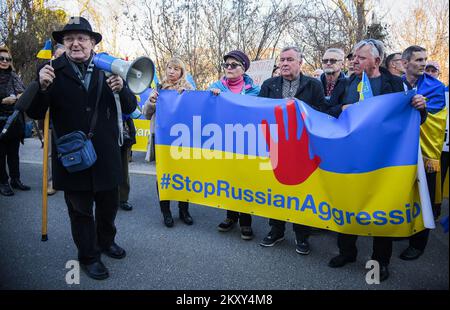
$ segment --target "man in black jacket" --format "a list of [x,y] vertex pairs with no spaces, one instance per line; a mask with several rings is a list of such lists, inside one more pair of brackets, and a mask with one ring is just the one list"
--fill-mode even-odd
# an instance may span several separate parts
[[[123,113],[130,114],[136,109],[136,99],[127,86],[119,76],[114,75],[100,83],[104,73],[92,66],[93,49],[102,39],[101,34],[94,32],[86,19],[79,17],[71,19],[62,31],[55,31],[52,35],[56,42],[64,44],[66,52],[53,62],[52,66],[46,64],[39,72],[40,90],[32,102],[27,112],[29,116],[35,119],[42,119],[49,107],[54,134],[59,137],[78,130],[88,133],[99,93],[98,116],[93,132],[92,142],[98,158],[92,167],[78,172],[68,172],[55,155],[52,159],[54,189],[63,190],[70,218],[73,239],[78,249],[78,258],[87,275],[95,279],[106,279],[109,275],[108,271],[101,261],[100,251],[113,258],[120,259],[126,256],[126,252],[114,242],[116,231],[114,222],[119,204],[118,186],[121,181],[121,167],[120,148],[118,144],[119,131],[118,126],[118,116],[113,91],[119,94]],[[57,154],[54,140],[52,146],[53,154]],[[96,206],[94,219],[93,210],[94,201]]]
[[[286,98],[296,98],[308,104],[316,110],[321,111],[326,107],[323,89],[320,82],[316,79],[301,74],[302,54],[297,47],[286,47],[281,51],[279,68],[281,69],[281,76],[266,80],[261,87],[259,97],[279,99]],[[269,223],[271,230],[259,245],[266,247],[270,247],[283,240],[284,240],[285,222],[280,220],[270,219]],[[310,253],[310,248],[308,240],[310,232],[310,228],[306,226],[298,224],[293,224],[294,231],[296,235],[296,252],[300,254],[306,255]]]
[[[361,81],[363,72],[365,72],[369,78],[372,91],[374,96],[391,93],[404,91],[402,79],[391,74],[387,70],[380,68],[384,55],[384,47],[381,41],[370,39],[359,42],[354,49],[354,57],[353,61],[355,74],[344,83],[333,94],[330,101],[331,106],[328,108],[328,112],[338,118],[342,111],[348,108],[354,103],[359,101],[358,85]],[[350,262],[356,261],[357,251],[356,244],[357,236],[338,233],[338,245],[340,254],[330,260],[329,266],[333,268],[341,267]],[[392,252],[392,238],[388,237],[373,237],[373,250],[372,259],[378,261],[380,265],[380,281],[386,280],[389,275],[388,266]],[[411,105],[420,111],[422,116],[422,120],[426,119],[425,101],[422,95],[416,95],[412,100]]]

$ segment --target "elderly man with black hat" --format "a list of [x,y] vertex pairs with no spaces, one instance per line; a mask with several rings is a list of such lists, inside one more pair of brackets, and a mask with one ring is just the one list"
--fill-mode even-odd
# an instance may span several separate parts
[[[97,161],[89,168],[76,172],[68,172],[56,155],[52,159],[54,188],[63,191],[69,214],[73,239],[78,249],[78,256],[80,264],[89,277],[100,280],[109,277],[108,270],[101,261],[101,252],[115,259],[123,259],[127,253],[115,243],[116,228],[114,223],[119,204],[118,187],[121,180],[121,164],[117,108],[113,93],[119,93],[122,112],[130,115],[136,108],[136,98],[122,79],[115,74],[106,79],[103,72],[93,66],[94,47],[102,40],[101,34],[92,31],[91,26],[87,20],[81,17],[72,17],[62,31],[56,31],[52,34],[55,41],[64,44],[65,52],[62,56],[41,68],[38,77],[40,89],[26,112],[33,119],[42,119],[49,108],[55,137],[52,142],[52,152],[56,154],[55,139],[75,131],[89,132],[93,133],[91,140],[97,155]],[[95,201],[95,217],[93,206]]]

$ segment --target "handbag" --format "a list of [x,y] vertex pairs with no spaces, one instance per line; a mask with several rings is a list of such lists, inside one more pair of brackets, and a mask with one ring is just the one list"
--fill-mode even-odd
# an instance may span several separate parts
[[70,173],[81,171],[85,170],[93,166],[97,159],[97,156],[91,139],[94,134],[93,132],[95,127],[98,115],[98,106],[103,86],[103,71],[100,71],[98,83],[98,91],[96,100],[94,113],[92,118],[88,135],[81,131],[74,131],[58,138],[54,128],[52,130],[55,140],[57,156],[61,163],[66,169]]
[[93,145],[91,139],[87,137],[85,133],[81,131],[75,131],[61,137],[56,140],[57,155],[62,164],[66,169],[70,173],[84,170],[89,168],[96,162],[97,156]]

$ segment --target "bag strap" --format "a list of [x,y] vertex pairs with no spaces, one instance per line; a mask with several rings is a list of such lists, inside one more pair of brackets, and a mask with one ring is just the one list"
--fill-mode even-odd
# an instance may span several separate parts
[[103,70],[99,70],[98,88],[97,95],[94,112],[91,122],[91,123],[88,135],[87,135],[89,140],[93,137],[96,124],[98,116],[98,107],[100,99],[102,92],[103,86],[104,74]]

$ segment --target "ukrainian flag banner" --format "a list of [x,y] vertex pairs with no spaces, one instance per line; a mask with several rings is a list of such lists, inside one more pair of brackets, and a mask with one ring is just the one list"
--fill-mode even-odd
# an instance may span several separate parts
[[409,105],[414,92],[392,94],[368,98],[344,111],[338,120],[316,111],[300,101],[262,98],[225,93],[215,96],[210,92],[188,91],[179,94],[175,91],[161,91],[158,100],[158,109],[156,119],[156,150],[157,174],[160,199],[184,201],[312,226],[349,234],[406,237],[424,229],[421,206],[416,179],[417,171],[420,114]]

